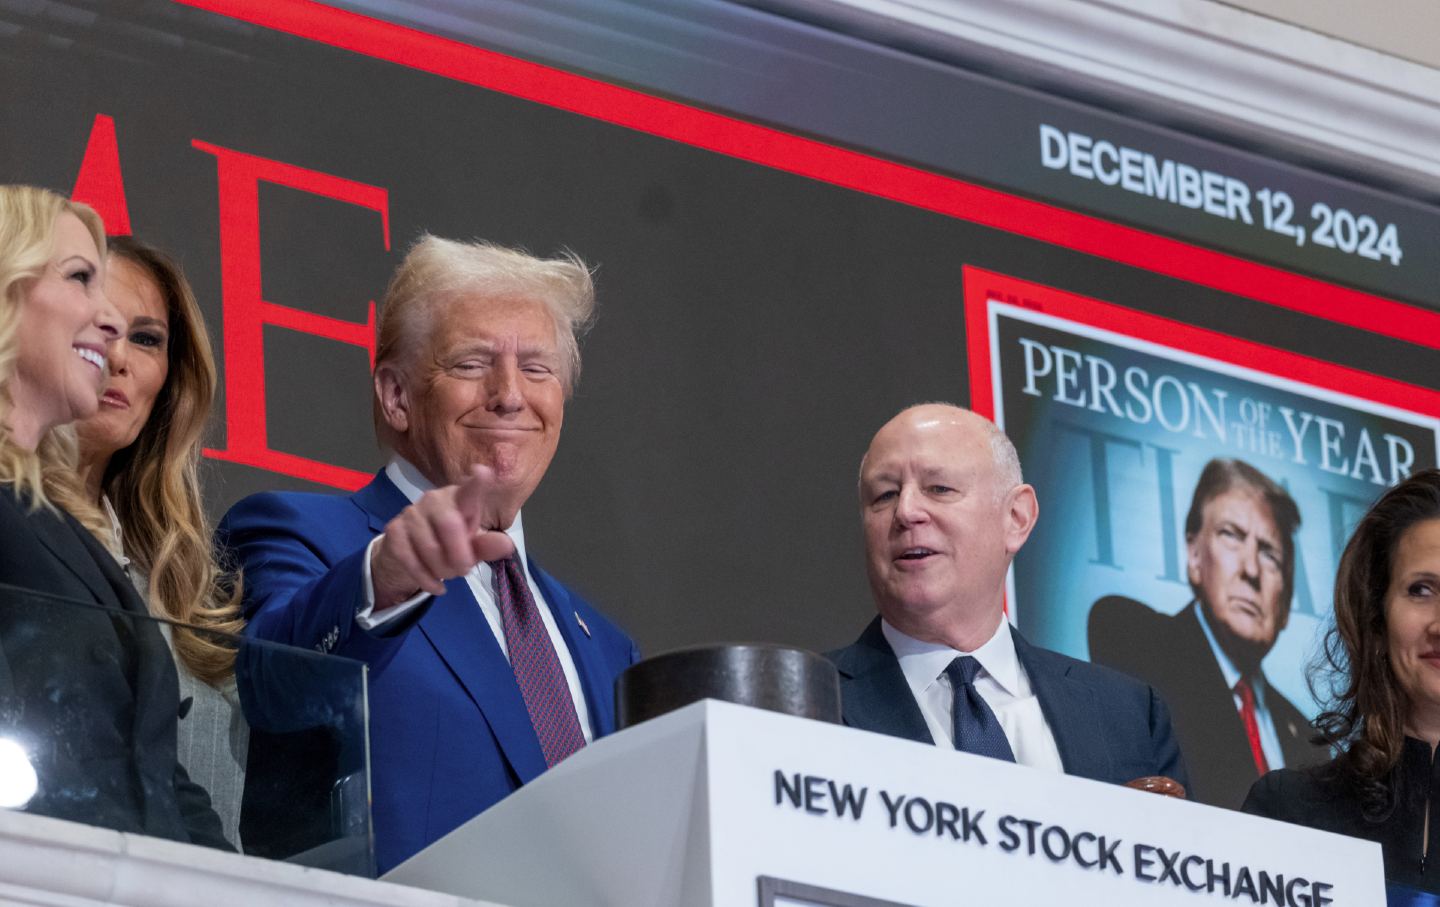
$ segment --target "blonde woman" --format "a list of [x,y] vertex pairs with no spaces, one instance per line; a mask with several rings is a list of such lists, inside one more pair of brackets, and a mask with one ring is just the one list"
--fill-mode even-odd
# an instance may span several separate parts
[[108,382],[96,413],[78,423],[80,470],[88,503],[107,514],[102,539],[125,567],[153,615],[188,626],[165,626],[180,673],[179,759],[192,779],[208,790],[229,839],[238,843],[240,809],[249,732],[241,713],[235,683],[235,650],[207,629],[235,635],[243,628],[237,591],[230,589],[215,561],[200,497],[198,473],[202,435],[216,389],[216,371],[204,322],[193,293],[178,266],[164,253],[130,237],[110,238],[104,292],[124,321],[119,337],[108,345]]
[[175,754],[177,689],[174,669],[158,631],[146,620],[125,620],[118,612],[143,615],[146,609],[117,563],[90,533],[100,527],[100,515],[85,503],[76,472],[76,446],[68,424],[96,413],[106,379],[105,345],[119,335],[120,318],[103,293],[106,242],[98,216],[90,209],[40,188],[0,185],[0,582],[11,588],[0,590],[0,734],[11,741],[10,757],[27,761],[35,776],[34,789],[9,806],[126,831],[228,848],[204,791],[189,781]]

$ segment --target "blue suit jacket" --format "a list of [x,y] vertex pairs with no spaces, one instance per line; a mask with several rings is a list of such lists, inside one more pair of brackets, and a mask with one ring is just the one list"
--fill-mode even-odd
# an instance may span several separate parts
[[[1055,738],[1065,773],[1100,781],[1121,784],[1144,776],[1163,775],[1187,785],[1188,779],[1166,705],[1154,689],[1120,673],[1028,644],[1012,627],[1015,648]],[[934,743],[918,705],[876,617],[854,644],[827,654],[840,672],[843,716],[846,725],[925,743]]]
[[[377,869],[383,873],[545,771],[546,764],[513,673],[463,577],[446,582],[447,592],[399,619],[399,625],[369,632],[353,620],[363,601],[363,560],[367,544],[410,502],[382,472],[368,485],[350,497],[293,493],[265,493],[246,498],[232,508],[221,523],[217,540],[235,553],[243,573],[249,635],[359,659],[369,664],[370,746]],[[528,568],[551,610],[576,664],[596,738],[613,731],[613,689],[616,676],[639,657],[629,637],[575,594],[529,561]]]

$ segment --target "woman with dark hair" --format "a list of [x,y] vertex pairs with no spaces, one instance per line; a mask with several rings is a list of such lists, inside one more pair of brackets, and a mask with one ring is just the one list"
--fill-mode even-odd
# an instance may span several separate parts
[[1434,751],[1440,742],[1440,469],[1417,473],[1384,494],[1361,519],[1342,556],[1335,586],[1334,623],[1326,638],[1323,660],[1330,672],[1329,706],[1314,722],[1324,740],[1339,753],[1333,761],[1314,769],[1273,771],[1256,782],[1243,807],[1247,812],[1380,842],[1388,880],[1440,893],[1440,861],[1426,858],[1440,831],[1440,777]]
[[9,790],[7,806],[105,827],[228,848],[204,791],[191,782],[177,760],[175,748],[178,695],[174,666],[127,577],[91,533],[102,528],[79,483],[73,421],[95,414],[106,380],[106,345],[119,335],[120,317],[103,292],[106,240],[96,212],[44,189],[0,185],[0,585],[0,664],[0,736],[7,741],[7,781],[25,775],[27,790]]
[[243,629],[237,584],[227,582],[215,559],[201,501],[198,474],[202,436],[216,390],[216,371],[204,322],[193,293],[176,263],[157,249],[129,237],[109,238],[105,292],[124,320],[124,328],[107,349],[108,382],[96,413],[78,423],[80,474],[85,484],[86,502],[105,514],[100,538],[123,565],[154,616],[177,623],[162,625],[178,664],[182,707],[178,746],[179,758],[193,779],[208,790],[230,840],[238,843],[239,815],[249,731],[240,711],[235,682],[235,649],[210,630],[234,635]]

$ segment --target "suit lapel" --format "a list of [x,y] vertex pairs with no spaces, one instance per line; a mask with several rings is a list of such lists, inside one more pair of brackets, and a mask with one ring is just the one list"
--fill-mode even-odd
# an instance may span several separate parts
[[1306,767],[1326,760],[1329,756],[1326,748],[1314,745],[1310,739],[1313,729],[1305,717],[1265,678],[1267,705],[1280,742],[1286,768]]
[[[1188,662],[1185,669],[1190,673],[1187,686],[1194,694],[1186,705],[1193,715],[1192,723],[1195,728],[1204,728],[1211,741],[1219,741],[1229,756],[1223,770],[1238,778],[1257,777],[1243,721],[1235,705],[1234,696],[1201,626],[1197,603],[1193,602],[1175,618],[1181,637],[1180,652],[1204,653]],[[1173,709],[1178,709],[1177,703],[1167,703]]]
[[371,482],[351,496],[351,500],[367,514],[369,525],[377,533],[383,531],[386,524],[396,516],[410,503],[403,493],[398,489],[382,469]]
[[1051,660],[1044,651],[1032,647],[1013,626],[1012,636],[1017,654],[1053,734],[1065,774],[1104,780],[1110,776],[1111,756],[1095,717],[1104,713],[1091,688],[1071,673],[1069,664]]
[[614,728],[613,676],[602,662],[598,643],[585,633],[579,631],[576,611],[569,592],[550,576],[538,568],[532,559],[527,558],[528,569],[548,606],[576,666],[589,713],[593,738],[597,739],[612,732]]
[[[509,763],[522,783],[527,783],[546,770],[545,760],[512,670],[464,577],[446,582],[447,593],[435,599],[416,625],[485,717]],[[367,514],[371,529],[378,532],[410,503],[382,470],[371,483],[351,498]]]
[[[123,569],[105,547],[67,513],[57,517],[30,520],[37,538],[90,590],[98,604],[110,610],[109,621],[116,635],[117,652],[130,667],[127,674],[133,693],[133,742],[142,795],[143,825],[146,829],[173,827],[178,820],[172,799],[156,794],[174,784],[176,765],[174,758],[176,709],[178,702],[177,672],[171,652],[150,617],[145,603]],[[113,613],[119,609],[136,616],[130,619]]]
[[484,715],[508,760],[523,784],[545,771],[546,763],[513,672],[465,579],[461,577],[446,583],[447,593],[434,601],[418,623],[418,628],[448,666],[476,706]]
[[855,644],[843,650],[836,662],[841,675],[843,716],[847,725],[905,739],[934,744],[933,739],[891,647],[884,637],[878,616],[867,627]]
[[[108,607],[122,607],[134,611],[145,612],[136,594],[129,584],[128,578],[124,577],[114,559],[89,532],[65,515],[48,514],[42,519],[32,518],[30,522],[38,539],[59,561],[89,589],[97,602]],[[115,576],[108,574],[107,567],[113,567]]]

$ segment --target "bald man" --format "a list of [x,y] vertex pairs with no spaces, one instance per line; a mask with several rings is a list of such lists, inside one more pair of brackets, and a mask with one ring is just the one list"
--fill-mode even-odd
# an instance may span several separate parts
[[1038,504],[1034,488],[1024,483],[1014,446],[993,423],[967,410],[946,404],[925,404],[904,410],[879,430],[862,461],[859,488],[869,582],[879,615],[854,644],[829,654],[841,674],[844,721],[850,726],[1120,785],[1143,777],[1164,776],[1186,784],[1186,773],[1165,704],[1153,688],[1114,671],[1029,645],[1004,616],[1006,571],[1038,521]]

